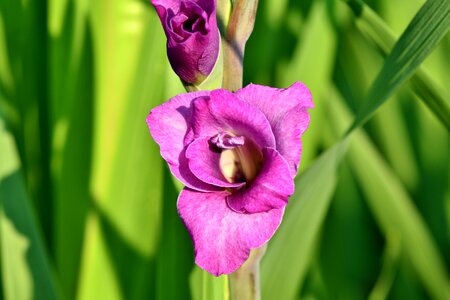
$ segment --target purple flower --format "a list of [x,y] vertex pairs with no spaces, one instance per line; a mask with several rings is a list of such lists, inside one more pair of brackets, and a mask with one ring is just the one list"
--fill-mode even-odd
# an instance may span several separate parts
[[186,82],[191,83],[200,83],[209,75],[213,68],[217,59],[219,50],[219,32],[216,20],[216,4],[215,0],[151,0],[159,16],[167,38],[167,49],[168,57],[172,67],[179,77]]
[[288,198],[294,191],[294,180],[300,160],[302,146],[300,138],[310,122],[307,108],[312,108],[311,94],[302,83],[296,83],[287,89],[278,89],[257,85],[250,85],[233,93],[223,89],[180,94],[169,101],[153,109],[147,117],[147,123],[154,139],[160,146],[161,154],[168,164],[172,173],[186,185],[179,196],[177,205],[179,214],[183,220],[193,240],[195,251],[195,261],[200,267],[217,276],[232,273],[245,262],[251,249],[260,247],[270,239],[280,224]]

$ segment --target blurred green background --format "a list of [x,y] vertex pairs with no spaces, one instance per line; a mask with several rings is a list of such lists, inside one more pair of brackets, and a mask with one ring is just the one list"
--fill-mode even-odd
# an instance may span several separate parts
[[[184,90],[170,68],[165,53],[165,36],[154,9],[146,0],[0,0],[0,299],[229,299],[227,276],[216,278],[194,266],[192,244],[176,212],[177,189],[145,124],[145,117],[151,108]],[[426,1],[412,0],[369,0],[366,5],[329,0],[260,0],[255,29],[246,47],[244,81],[280,87],[301,81],[310,86],[315,104],[310,127],[303,139],[303,155],[295,193],[287,207],[282,225],[270,242],[261,267],[262,299],[450,299],[450,194],[449,190],[450,148],[448,107],[450,100],[450,4],[448,0],[428,1],[429,11],[411,20]],[[343,134],[358,113],[371,119],[345,139]],[[364,110],[364,103],[383,102],[382,106]],[[408,26],[409,38],[398,39]],[[396,50],[385,60],[395,44]]]

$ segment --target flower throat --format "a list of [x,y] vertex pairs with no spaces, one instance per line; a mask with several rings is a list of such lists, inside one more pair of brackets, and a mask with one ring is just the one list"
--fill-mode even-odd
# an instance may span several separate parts
[[242,182],[251,183],[257,176],[261,168],[263,159],[260,151],[256,145],[249,139],[242,136],[236,136],[225,132],[221,132],[209,140],[213,145],[222,150],[219,165],[221,172],[227,181],[231,183]]

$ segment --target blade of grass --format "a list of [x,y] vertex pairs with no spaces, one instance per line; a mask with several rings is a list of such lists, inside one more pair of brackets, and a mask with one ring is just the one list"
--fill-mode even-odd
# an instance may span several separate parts
[[[416,194],[414,196],[417,206],[426,220],[436,239],[440,247],[442,253],[450,253],[450,245],[448,242],[448,230],[446,230],[446,226],[450,220],[446,218],[445,211],[445,195],[448,194],[450,186],[449,182],[450,176],[449,168],[450,156],[450,136],[448,132],[429,110],[426,108],[422,102],[416,102],[417,105],[410,107],[410,111],[415,117],[409,124],[415,139],[415,149],[418,154],[418,163],[420,167],[420,185],[417,186]],[[449,258],[447,255],[447,265],[449,262]]]
[[[436,48],[440,53],[433,51],[427,59],[428,67],[431,67],[432,74],[436,74],[445,79],[441,80],[437,77],[431,78],[429,74],[429,69],[423,65],[420,66],[410,79],[420,81],[431,91],[426,91],[422,92],[421,89],[417,89],[415,85],[411,83],[410,88],[426,103],[441,103],[448,98],[448,90],[444,90],[446,83],[445,78],[448,73],[444,71],[448,68],[448,63],[444,62],[448,51],[445,47],[438,47]],[[377,47],[378,50],[385,58],[392,49],[398,37],[383,19],[378,15],[367,5],[362,5],[362,9],[360,14],[356,16],[355,22],[358,29],[364,36],[368,40]],[[408,10],[420,4],[418,3],[411,4],[411,1],[404,0],[397,1],[395,7],[391,1],[385,1],[389,22],[393,28],[397,28],[406,22],[402,20],[408,13],[400,16],[396,15],[401,8],[404,12],[406,5]],[[443,114],[442,112],[434,110],[434,114]],[[433,59],[432,55],[437,56]]]
[[[411,77],[422,62],[438,44],[448,31],[450,27],[450,6],[446,0],[428,0],[415,16],[386,59],[382,69],[372,86],[349,131],[364,124],[381,104],[403,83]],[[385,53],[390,47],[393,34],[375,13],[359,1],[353,0],[348,2],[360,22],[359,26]],[[417,92],[421,97],[446,126],[450,131],[450,104],[436,87],[432,85],[431,81],[425,74],[420,74],[413,80],[425,82]],[[423,91],[425,85],[427,92]]]
[[[401,88],[398,93],[392,95],[386,103],[376,112],[369,125],[377,142],[398,175],[407,185],[410,190],[413,190],[419,180],[419,173],[417,160],[409,133],[402,107],[404,105],[410,105],[411,100],[410,95],[411,94],[407,88]],[[339,69],[336,71],[338,79],[347,83],[349,90],[354,92],[349,93],[343,90],[346,95],[346,99],[353,108],[357,107],[371,83],[379,71],[379,66],[382,61],[378,52],[352,27],[351,34],[347,31],[343,34],[344,36],[340,39],[342,50],[339,60]]]
[[385,249],[380,276],[377,281],[374,287],[369,296],[369,300],[387,299],[388,296],[397,272],[401,250],[401,243],[399,237],[394,234],[395,233],[390,233],[390,235],[387,235],[387,239]]
[[6,299],[58,299],[58,292],[44,244],[27,196],[21,173],[19,160],[11,134],[5,130],[3,121],[0,117],[0,148],[2,152],[0,160],[0,233],[1,240],[0,244],[1,254],[3,287]]

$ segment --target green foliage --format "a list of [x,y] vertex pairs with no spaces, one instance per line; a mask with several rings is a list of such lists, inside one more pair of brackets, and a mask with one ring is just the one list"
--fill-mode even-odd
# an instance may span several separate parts
[[[92,1],[84,0],[41,0],[31,1],[1,0],[0,8],[0,299],[230,299],[227,276],[215,278],[193,264],[193,246],[175,208],[180,185],[171,177],[145,124],[145,117],[150,109],[184,90],[166,59],[164,34],[152,6],[141,0]],[[254,31],[247,44],[245,54],[244,81],[286,88],[298,79],[311,88],[315,105],[311,113],[311,125],[303,139],[303,155],[294,195],[290,200],[281,226],[269,244],[261,265],[262,299],[352,299],[369,298],[446,299],[450,293],[449,269],[450,265],[450,193],[449,189],[450,145],[450,61],[447,56],[450,51],[450,6],[447,0],[420,0],[328,1],[322,0],[292,1],[260,0]],[[202,88],[214,86],[222,79],[218,70]],[[352,124],[353,132],[344,135]]]
[[58,299],[58,294],[49,261],[48,254],[43,243],[39,227],[32,212],[21,174],[20,165],[14,141],[11,135],[4,127],[3,119],[0,119],[0,144],[2,151],[2,157],[0,167],[0,225],[2,272],[4,295],[6,299]]
[[[225,300],[229,299],[228,282],[228,277],[226,276],[216,277],[212,276],[205,271],[196,266],[192,270],[190,281],[191,281],[191,292],[193,300]],[[188,298],[187,294],[180,297]]]
[[[450,291],[450,285],[448,281],[443,259],[440,255],[419,213],[413,204],[408,194],[399,179],[390,169],[366,135],[361,131],[357,131],[347,138],[352,140],[349,149],[349,159],[357,179],[360,183],[363,193],[368,200],[368,204],[387,239],[387,247],[395,247],[392,243],[400,243],[402,250],[411,261],[413,267],[417,269],[418,276],[421,276],[424,283],[435,299],[445,299]],[[333,107],[336,117],[334,121],[334,127],[343,131],[350,115],[340,101],[335,101]],[[388,249],[385,251],[394,251]]]
[[[393,92],[398,86],[411,77],[413,73],[416,69],[443,38],[450,28],[450,6],[447,0],[428,0],[413,19],[408,27],[398,40],[391,52],[387,57],[382,69],[373,84],[363,105],[356,116],[352,129],[361,126],[374,112]],[[433,92],[433,86],[430,87],[430,92],[423,91],[432,83],[425,84],[420,75],[416,77],[415,85],[419,84],[418,92],[423,95],[423,99],[450,130],[450,103],[445,97],[440,97],[438,92]],[[388,40],[378,42],[384,49],[389,42],[390,38],[389,33],[384,33],[385,29],[383,25],[370,11],[366,14],[363,12],[368,8],[364,6],[355,9],[355,3],[352,6],[358,16],[362,15],[362,18],[367,18],[372,25],[370,29],[382,40]]]

